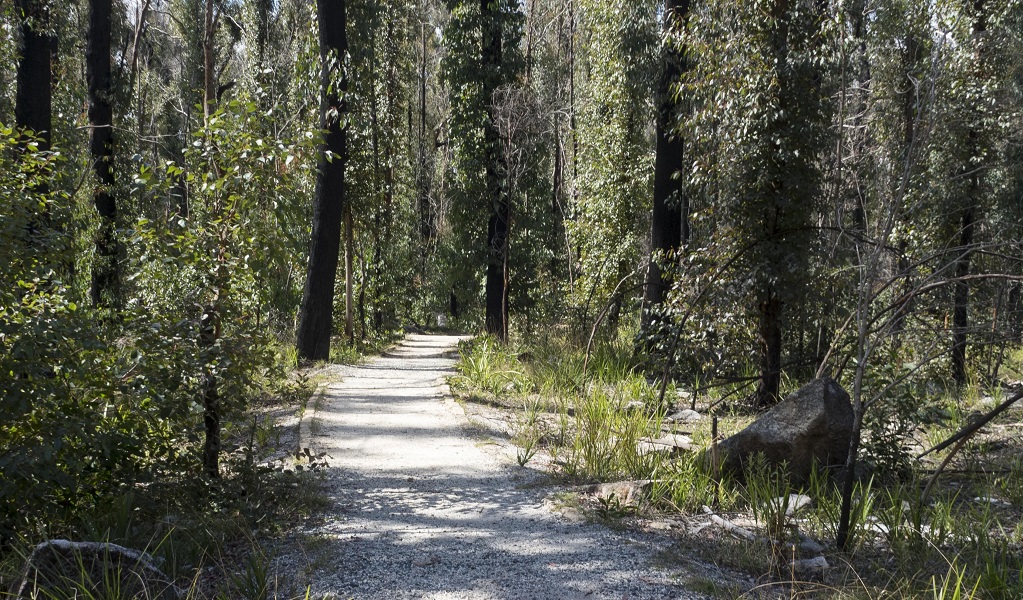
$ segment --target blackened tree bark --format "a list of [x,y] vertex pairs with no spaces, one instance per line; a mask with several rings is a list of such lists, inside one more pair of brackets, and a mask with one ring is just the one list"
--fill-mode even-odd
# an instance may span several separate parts
[[[215,254],[216,260],[212,280],[212,298],[203,308],[200,320],[198,343],[204,367],[201,379],[202,383],[201,392],[204,411],[204,444],[202,454],[203,471],[208,478],[216,479],[220,477],[219,462],[222,434],[221,424],[222,416],[222,405],[215,365],[220,351],[218,343],[221,338],[223,315],[222,301],[226,297],[230,276],[226,269],[225,260],[227,252],[222,237],[216,245]],[[215,41],[220,15],[215,6],[215,0],[205,0],[202,44],[203,64],[203,102],[204,126],[208,128],[217,98],[217,81],[215,71]],[[222,216],[222,203],[215,201],[213,215]],[[222,175],[222,168],[213,157],[213,166],[218,175]]]
[[117,211],[116,202],[111,192],[114,181],[113,162],[114,150],[111,97],[111,20],[112,0],[90,0],[90,14],[86,64],[86,75],[89,92],[90,150],[97,184],[93,197],[100,223],[95,240],[95,256],[92,269],[91,288],[91,299],[94,307],[113,307],[117,305],[119,282],[118,258],[119,250],[118,242],[115,236]]
[[15,8],[20,17],[21,47],[21,56],[17,68],[16,83],[15,118],[17,127],[31,129],[39,138],[39,149],[43,151],[49,150],[51,141],[52,98],[51,87],[52,79],[51,62],[56,46],[56,37],[47,31],[50,24],[48,3],[44,0],[15,0]]
[[345,197],[344,169],[347,158],[346,132],[343,126],[343,116],[345,112],[344,94],[347,89],[347,80],[342,66],[347,49],[345,0],[317,0],[321,63],[321,122],[326,133],[316,184],[310,253],[307,274],[299,316],[297,339],[298,356],[302,360],[327,360],[329,356],[335,282],[339,260],[342,213]]
[[419,160],[417,193],[420,219],[420,237],[424,244],[424,260],[436,237],[436,228],[434,211],[430,200],[432,177],[430,173],[431,164],[427,152],[426,138],[427,126],[427,76],[428,42],[426,17],[424,13],[423,18],[421,37],[421,48],[418,97],[419,101],[418,112],[418,148]]
[[[777,284],[772,278],[767,278],[762,284],[759,306],[760,316],[761,372],[755,397],[756,405],[762,407],[777,403],[780,394],[781,362],[783,339],[781,324],[783,307]],[[775,174],[770,186],[769,200],[764,208],[763,230],[769,250],[784,252],[780,238],[784,233],[781,222],[784,210],[783,203],[787,201],[785,180],[786,166],[782,157],[780,136],[791,136],[789,117],[779,118],[774,125],[776,141],[771,142]],[[788,41],[790,11],[789,0],[775,0],[770,16],[773,22],[772,48],[778,71],[778,94],[779,114],[790,115],[790,83],[787,79],[789,50]]]
[[[979,131],[982,110],[975,99],[971,110],[974,121],[967,133],[968,161],[963,170],[968,174],[967,188],[959,213],[959,254],[955,263],[955,282],[953,297],[953,326],[951,356],[951,375],[956,386],[963,386],[967,381],[966,356],[967,350],[967,335],[969,327],[969,302],[970,286],[967,278],[971,269],[971,254],[973,250],[975,226],[977,222],[981,193],[981,161],[984,154]],[[973,0],[974,70],[976,81],[984,81],[986,77],[984,65],[984,46],[987,20],[986,15],[985,0]]]
[[[217,376],[215,370],[207,366],[202,375],[202,399],[204,411],[204,442],[202,456],[203,472],[208,478],[216,479],[220,478],[219,463],[219,456],[221,449],[221,406]],[[203,350],[204,360],[208,366],[213,360],[213,353],[221,334],[220,308],[218,303],[219,293],[213,301],[204,307],[200,320],[199,347]]]
[[508,281],[507,264],[510,212],[510,202],[503,179],[506,171],[496,120],[493,98],[502,65],[502,25],[499,4],[491,0],[480,0],[483,27],[482,34],[481,60],[483,68],[483,98],[488,104],[484,132],[487,198],[491,204],[487,233],[487,254],[485,326],[488,333],[495,334],[502,340],[508,340]]
[[[654,175],[654,189],[651,226],[651,252],[673,253],[689,240],[688,201],[683,191],[682,179],[675,174],[683,168],[684,142],[673,130],[676,112],[676,104],[672,89],[685,69],[684,58],[680,52],[669,44],[663,53],[663,60],[658,91],[658,111],[656,125],[656,141]],[[664,302],[668,285],[658,263],[651,259],[646,277],[644,299],[648,309],[644,315],[644,330],[650,325],[651,311]],[[683,24],[689,9],[689,0],[665,0],[664,25],[666,32]]]
[[[35,134],[38,151],[46,152],[51,148],[52,94],[52,79],[51,62],[57,46],[57,39],[47,31],[50,24],[49,7],[46,0],[15,0],[15,10],[20,20],[21,54],[17,67],[16,81],[15,116],[16,128],[31,130]],[[31,220],[26,232],[25,243],[34,250],[46,250],[46,243],[39,236],[49,230],[51,223],[49,208],[45,208],[39,215]],[[32,189],[41,199],[49,194],[47,173],[41,173]]]

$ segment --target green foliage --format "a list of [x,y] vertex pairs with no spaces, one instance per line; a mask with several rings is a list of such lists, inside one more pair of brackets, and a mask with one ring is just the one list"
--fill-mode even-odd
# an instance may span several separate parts
[[[474,317],[483,300],[481,283],[487,262],[488,222],[499,200],[488,187],[486,171],[496,167],[499,190],[511,207],[510,237],[508,250],[509,312],[521,319],[527,332],[537,325],[537,316],[553,313],[558,307],[558,294],[566,268],[554,253],[561,247],[556,224],[562,215],[545,200],[553,194],[550,174],[554,157],[546,150],[552,142],[549,124],[553,116],[536,81],[528,77],[522,41],[525,18],[518,2],[503,0],[495,3],[497,26],[502,34],[500,65],[484,64],[481,53],[483,25],[479,2],[448,1],[452,16],[443,33],[447,52],[441,66],[442,79],[448,87],[451,112],[452,157],[446,176],[450,184],[449,236],[442,251],[446,287],[455,293],[464,310]],[[494,132],[496,143],[488,142],[484,131],[487,126]]]
[[640,2],[580,2],[582,26],[588,34],[585,58],[589,81],[581,100],[578,136],[578,200],[573,204],[572,218],[566,225],[573,246],[578,248],[576,293],[572,301],[585,324],[609,301],[621,302],[621,298],[609,298],[618,283],[639,261],[639,251],[647,231],[653,186],[653,137],[649,127],[654,115],[653,94],[658,53],[657,3],[648,0]]
[[131,371],[131,360],[104,345],[108,330],[82,305],[59,278],[64,268],[68,241],[57,225],[65,218],[66,194],[48,189],[52,173],[63,167],[60,152],[40,153],[32,139],[3,127],[0,134],[0,299],[0,410],[6,416],[0,424],[0,469],[4,474],[0,489],[0,546],[10,543],[16,534],[30,532],[67,513],[87,508],[116,485],[118,479],[130,478],[149,451],[158,456],[168,451],[166,432],[158,422],[152,422],[157,410],[148,400],[130,396],[122,375]]
[[461,374],[457,381],[469,389],[488,393],[494,396],[499,396],[510,390],[516,389],[522,375],[521,371],[517,369],[517,360],[512,352],[504,345],[489,336],[481,336],[470,342],[459,342],[460,361],[455,365]]
[[[80,297],[60,279],[73,245],[64,227],[69,203],[57,186],[41,185],[63,166],[60,152],[41,154],[11,130],[3,130],[0,152],[3,202],[0,319],[0,395],[7,418],[0,427],[0,463],[6,476],[0,489],[0,535],[6,544],[21,534],[33,539],[59,535],[123,486],[194,469],[201,414],[197,401],[204,370],[217,375],[228,414],[237,414],[283,376],[271,325],[293,310],[293,301],[282,299],[274,269],[300,261],[298,231],[291,215],[302,214],[295,192],[307,178],[312,137],[290,143],[258,137],[258,121],[275,117],[250,103],[235,100],[214,116],[189,153],[189,171],[169,162],[159,173],[143,164],[135,181],[139,194],[157,200],[175,177],[184,177],[193,187],[188,217],[177,215],[163,222],[141,220],[129,245],[129,302],[116,317],[82,306]],[[212,349],[199,347],[199,307],[218,302],[224,318],[220,339]]]

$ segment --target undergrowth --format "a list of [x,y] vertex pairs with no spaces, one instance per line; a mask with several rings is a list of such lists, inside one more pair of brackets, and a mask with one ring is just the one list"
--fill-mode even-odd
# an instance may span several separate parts
[[[300,417],[313,385],[299,372],[285,379],[261,381],[261,395],[247,400],[248,409],[223,424],[222,477],[211,480],[185,464],[167,463],[144,478],[113,483],[110,493],[65,506],[64,510],[36,523],[0,550],[0,598],[8,597],[8,591],[21,574],[26,559],[38,542],[57,539],[112,543],[149,553],[161,570],[187,592],[186,599],[260,600],[307,597],[305,585],[288,574],[282,577],[274,568],[276,548],[285,535],[300,522],[323,512],[328,502],[321,481],[322,458],[295,446],[294,423],[283,425],[281,420],[295,413]],[[82,581],[75,585],[74,598],[108,600],[121,597],[115,582],[103,582],[103,593],[97,594],[83,569]],[[194,456],[195,449],[182,444],[181,456]]]
[[[587,362],[583,346],[555,336],[505,344],[484,336],[462,344],[453,388],[461,398],[522,412],[513,441],[519,446],[519,464],[526,465],[540,452],[548,454],[555,475],[578,483],[638,479],[652,482],[642,513],[651,518],[681,514],[693,517],[710,512],[740,524],[752,537],[747,539],[722,532],[688,535],[675,566],[693,561],[692,555],[715,556],[714,564],[756,577],[758,583],[737,596],[841,598],[1023,598],[1023,462],[1018,457],[1018,439],[972,442],[959,461],[967,468],[944,475],[927,498],[921,497],[934,463],[904,459],[907,438],[927,448],[951,435],[977,411],[970,405],[992,401],[984,390],[942,397],[914,411],[922,421],[900,431],[894,442],[875,433],[866,451],[883,453],[882,457],[863,456],[875,469],[858,480],[853,495],[850,551],[842,553],[834,548],[841,498],[836,476],[816,471],[809,481],[797,485],[777,470],[758,462],[741,479],[712,473],[706,452],[643,453],[636,442],[668,433],[685,433],[703,450],[711,446],[709,408],[714,406],[722,438],[739,430],[752,418],[743,410],[732,412],[726,402],[735,391],[723,385],[697,398],[706,418],[694,424],[676,425],[663,421],[669,411],[690,407],[689,393],[669,387],[663,405],[658,403],[657,383],[648,380],[627,336],[596,344]],[[817,540],[831,568],[811,577],[796,571],[792,562],[796,547],[804,540]],[[599,499],[592,512],[599,521],[632,518],[637,511],[610,497]],[[736,597],[736,585],[694,579],[694,586],[720,591],[724,597]],[[797,493],[810,497],[811,504],[793,511]]]

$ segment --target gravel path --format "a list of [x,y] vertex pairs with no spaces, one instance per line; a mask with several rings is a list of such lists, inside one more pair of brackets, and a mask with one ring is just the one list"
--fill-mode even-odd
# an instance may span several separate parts
[[651,565],[664,540],[641,533],[615,532],[598,525],[574,522],[552,511],[547,497],[558,489],[540,484],[536,473],[518,466],[506,449],[473,435],[463,411],[450,397],[443,378],[451,374],[457,337],[413,335],[383,357],[339,372],[344,378],[327,386],[304,438],[315,452],[325,451],[331,458],[327,478],[333,509],[324,523],[304,533],[321,540],[312,575],[313,597],[338,598],[533,599],[650,599],[699,597],[683,589],[670,575]]

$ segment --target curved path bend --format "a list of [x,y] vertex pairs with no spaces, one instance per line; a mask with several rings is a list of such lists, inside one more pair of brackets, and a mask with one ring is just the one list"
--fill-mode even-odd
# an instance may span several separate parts
[[314,598],[410,598],[492,600],[517,599],[651,599],[695,597],[652,563],[659,549],[657,540],[640,533],[615,532],[599,525],[573,522],[552,511],[546,496],[557,490],[521,483],[532,478],[505,450],[474,435],[462,409],[451,398],[443,379],[453,373],[457,336],[411,335],[392,351],[363,365],[343,368],[341,379],[326,386],[302,443],[331,456],[326,479],[333,506],[324,523],[306,532],[319,540],[311,577]]

